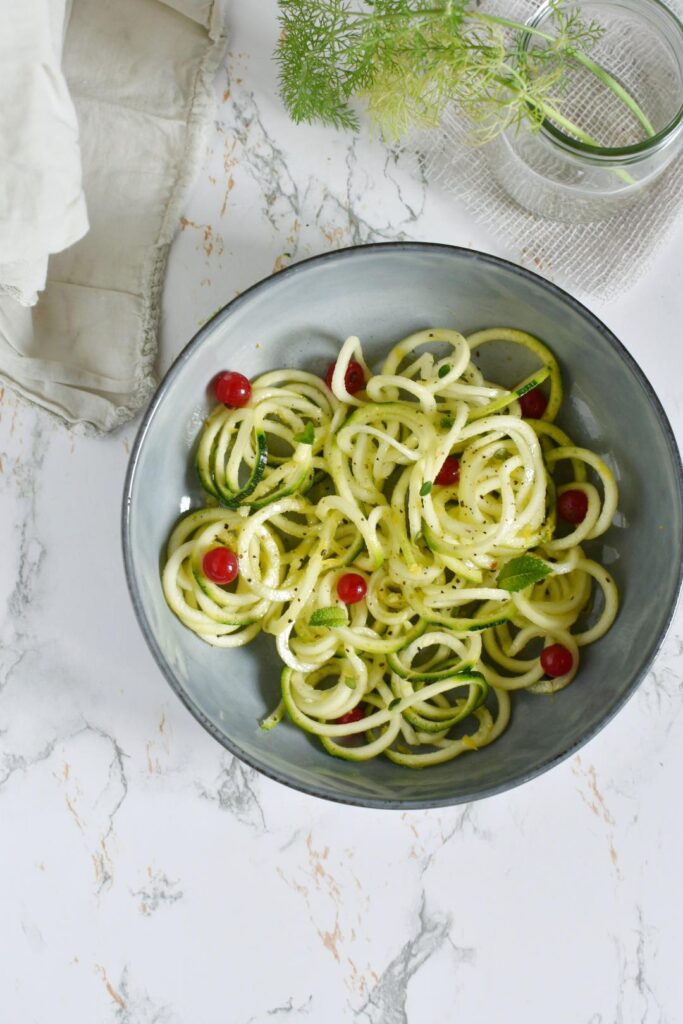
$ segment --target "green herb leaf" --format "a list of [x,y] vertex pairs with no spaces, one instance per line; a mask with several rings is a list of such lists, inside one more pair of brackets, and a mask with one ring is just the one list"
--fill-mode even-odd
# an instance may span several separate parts
[[347,626],[349,622],[348,615],[345,609],[336,606],[317,609],[311,616],[308,623],[311,626],[319,626],[331,628]]
[[391,711],[395,709],[401,702],[401,698],[395,698],[387,705],[387,710]]
[[453,427],[454,421],[451,417],[447,416],[443,416],[440,423],[441,428],[448,430]]
[[[580,11],[559,9],[559,4],[551,3],[551,36],[545,31],[482,10],[471,0],[374,0],[350,3],[346,0],[279,0],[281,30],[276,52],[281,95],[294,122],[320,120],[335,127],[357,130],[360,122],[351,101],[361,97],[386,136],[399,136],[414,126],[437,127],[445,108],[453,102],[471,125],[470,140],[481,143],[508,129],[516,130],[522,125],[537,131],[545,119],[567,121],[555,105],[578,61],[618,96],[652,136],[654,130],[633,97],[608,72],[585,57],[604,32],[596,23],[587,21]],[[525,50],[520,50],[519,35],[525,33]],[[579,138],[585,135],[580,126],[571,126]]]
[[310,422],[306,424],[304,431],[294,436],[294,440],[297,442],[309,445],[313,445],[315,438],[315,434],[313,426]]
[[540,581],[552,572],[552,567],[539,558],[529,555],[524,555],[513,559],[504,566],[498,576],[498,586],[512,593],[520,591]]
[[450,373],[452,368],[450,364],[444,364],[439,368],[438,373],[438,378],[442,378],[446,376]]
[[431,481],[426,481],[422,486],[419,492],[421,497],[425,497],[432,491],[433,485]]

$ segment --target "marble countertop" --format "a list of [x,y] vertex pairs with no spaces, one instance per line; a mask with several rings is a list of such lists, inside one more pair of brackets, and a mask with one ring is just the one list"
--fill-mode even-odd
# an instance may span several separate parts
[[[494,799],[446,810],[404,813],[374,812],[333,805],[285,789],[240,764],[206,734],[168,688],[143,641],[125,588],[119,542],[120,494],[136,422],[107,439],[79,437],[5,391],[0,408],[0,1018],[8,1024],[267,1024],[271,1021],[380,1024],[509,1024],[658,1024],[683,1020],[680,992],[683,735],[683,615],[679,611],[653,669],[634,698],[609,726],[577,755],[530,784]],[[446,241],[522,260],[378,142],[289,124],[276,98],[270,53],[277,34],[274,1],[234,6],[230,72],[218,75],[216,112],[202,168],[173,245],[164,300],[162,370],[211,313],[255,281],[307,255],[354,243],[402,238]],[[683,233],[680,227],[638,284],[613,304],[585,301],[618,334],[652,381],[678,433],[683,439],[681,315],[683,311]]]

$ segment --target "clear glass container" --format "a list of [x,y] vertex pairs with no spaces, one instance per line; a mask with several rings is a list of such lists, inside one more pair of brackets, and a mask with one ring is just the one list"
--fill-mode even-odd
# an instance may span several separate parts
[[[592,145],[546,119],[538,132],[508,130],[487,146],[493,174],[507,193],[523,207],[546,218],[577,223],[602,220],[620,212],[652,185],[683,148],[683,24],[660,0],[587,0],[567,6],[580,12],[584,19],[596,22],[604,31],[589,58],[610,74],[637,103],[651,125],[651,135],[625,102],[587,68],[577,65],[569,75],[561,99],[561,114],[600,145]],[[529,21],[529,25],[552,34],[552,8],[547,4]],[[523,49],[530,44],[529,35],[521,43]]]

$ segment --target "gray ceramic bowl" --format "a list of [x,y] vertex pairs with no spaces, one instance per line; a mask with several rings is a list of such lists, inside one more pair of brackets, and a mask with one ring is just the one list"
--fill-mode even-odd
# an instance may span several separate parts
[[[469,250],[419,243],[400,243],[343,250],[300,263],[252,287],[215,316],[186,347],[164,378],[139,430],[126,479],[123,512],[123,546],[128,583],[140,625],[161,670],[185,705],[217,740],[245,762],[274,779],[310,794],[353,804],[404,808],[448,805],[504,791],[543,772],[577,750],[617,712],[643,678],[670,622],[681,577],[682,533],[682,477],[680,459],[669,424],[654,392],[633,360],[607,328],[574,299],[546,281],[505,261]],[[209,404],[206,385],[220,368],[235,368],[250,376],[287,364],[322,374],[347,335],[360,335],[368,361],[379,360],[391,344],[410,332],[425,326],[453,326],[465,332],[492,325],[516,326],[536,334],[550,343],[562,366],[567,394],[560,421],[573,436],[606,457],[617,474],[621,495],[617,524],[591,550],[612,570],[624,602],[610,634],[583,654],[580,676],[554,699],[522,693],[514,696],[513,719],[506,733],[492,747],[419,773],[380,759],[361,766],[331,758],[314,740],[286,722],[268,734],[259,730],[258,720],[278,702],[280,664],[269,636],[235,651],[213,650],[184,628],[166,607],[159,582],[160,558],[173,523],[181,512],[202,501],[192,464],[193,447]],[[527,372],[514,355],[490,346],[491,374],[508,384]],[[644,603],[639,579],[643,565],[655,588]]]

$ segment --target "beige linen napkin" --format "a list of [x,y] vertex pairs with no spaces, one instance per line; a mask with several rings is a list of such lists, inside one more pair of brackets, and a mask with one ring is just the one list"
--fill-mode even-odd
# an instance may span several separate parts
[[72,423],[83,422],[101,430],[112,430],[139,409],[153,389],[160,294],[168,250],[197,161],[203,127],[211,110],[213,73],[225,55],[226,40],[222,2],[214,0],[74,0],[64,48],[64,72],[79,121],[84,184],[91,229],[81,241],[50,259],[46,291],[32,312],[6,298],[0,299],[0,377],[20,392]]

